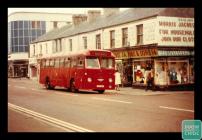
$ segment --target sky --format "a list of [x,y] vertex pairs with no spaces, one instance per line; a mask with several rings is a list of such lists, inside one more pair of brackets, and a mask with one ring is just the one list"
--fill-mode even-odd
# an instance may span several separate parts
[[[81,14],[87,14],[87,11],[90,10],[102,10],[102,8],[8,8],[8,15],[14,12],[42,12],[57,13],[66,13]],[[129,8],[120,8],[120,11],[128,9]]]

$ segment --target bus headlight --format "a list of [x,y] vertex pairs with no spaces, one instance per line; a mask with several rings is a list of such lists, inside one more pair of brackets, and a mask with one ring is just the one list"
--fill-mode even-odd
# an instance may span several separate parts
[[89,82],[92,82],[92,78],[87,78],[88,83]]
[[109,78],[109,82],[112,83],[113,82],[112,78]]

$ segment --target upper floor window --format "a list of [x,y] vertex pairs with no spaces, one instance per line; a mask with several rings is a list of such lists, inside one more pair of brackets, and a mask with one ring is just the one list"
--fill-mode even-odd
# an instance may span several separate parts
[[137,27],[137,44],[143,44],[143,24],[135,26]]
[[54,28],[55,28],[59,27],[57,26],[58,22],[56,21],[54,21],[53,24]]
[[110,48],[115,48],[115,31],[113,30],[111,31],[110,32]]
[[33,56],[35,56],[35,45],[33,45]]
[[69,41],[70,51],[72,51],[72,39],[69,39]]
[[101,49],[101,35],[99,34],[97,35],[96,36],[96,49]]
[[46,53],[47,55],[48,53],[48,48],[47,47],[48,47],[46,42]]
[[42,45],[40,45],[40,54],[42,54]]
[[83,37],[83,39],[84,49],[87,49],[87,37]]
[[32,28],[40,28],[40,21],[32,21]]
[[128,28],[123,28],[122,31],[122,46],[127,46],[128,44]]

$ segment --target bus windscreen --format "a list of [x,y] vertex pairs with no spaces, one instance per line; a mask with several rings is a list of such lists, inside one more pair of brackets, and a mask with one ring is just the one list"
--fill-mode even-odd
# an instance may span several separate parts
[[98,58],[93,58],[95,57],[92,58],[88,57],[90,58],[86,58],[86,68],[99,69],[100,69],[99,61]]

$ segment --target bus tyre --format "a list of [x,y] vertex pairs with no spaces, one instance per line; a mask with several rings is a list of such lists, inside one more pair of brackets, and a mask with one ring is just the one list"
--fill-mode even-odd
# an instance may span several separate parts
[[98,93],[103,94],[105,90],[98,90]]
[[73,80],[71,80],[70,91],[74,93],[75,93],[79,90],[77,89],[76,89],[75,85],[75,81]]
[[52,87],[50,81],[48,80],[46,80],[45,85],[46,89],[54,89],[53,85]]

